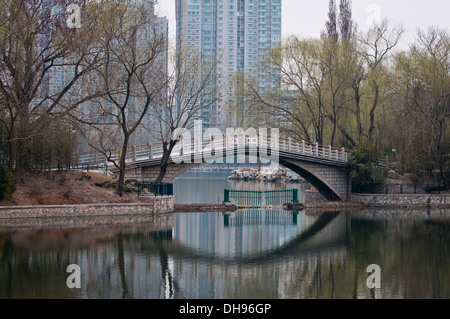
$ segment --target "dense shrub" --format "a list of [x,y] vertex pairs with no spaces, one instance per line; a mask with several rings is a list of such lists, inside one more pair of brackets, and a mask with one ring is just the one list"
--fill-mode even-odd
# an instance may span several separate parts
[[383,172],[378,163],[379,163],[381,156],[380,152],[376,149],[367,147],[363,147],[353,153],[351,158],[349,162],[351,168],[352,188],[353,190],[365,189],[374,184],[379,183],[383,183],[386,178]]

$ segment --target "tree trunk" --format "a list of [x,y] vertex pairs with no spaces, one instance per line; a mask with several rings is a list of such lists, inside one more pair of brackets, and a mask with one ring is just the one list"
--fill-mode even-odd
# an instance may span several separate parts
[[372,135],[375,128],[375,112],[378,104],[379,98],[379,88],[378,84],[375,84],[375,95],[372,107],[370,111],[370,125],[368,133],[369,140],[372,140]]
[[168,164],[169,159],[170,155],[168,151],[169,150],[164,149],[163,157],[162,158],[160,168],[160,172],[155,182],[155,184],[161,184],[163,180],[167,170]]
[[355,104],[356,108],[355,113],[357,124],[358,137],[358,141],[361,145],[362,140],[362,136],[363,132],[361,120],[361,108],[360,104],[361,98],[359,90],[359,86],[355,86],[354,89],[355,100]]
[[440,177],[444,187],[444,190],[447,190],[448,188],[448,183],[446,179],[445,170],[444,170],[445,168],[443,159],[442,155],[440,155],[439,162]]
[[436,143],[437,152],[438,160],[438,166],[440,173],[440,182],[442,182],[444,186],[445,191],[446,190],[448,189],[448,185],[445,174],[445,169],[444,160],[442,152],[441,141],[442,143],[443,129],[442,122],[439,122],[440,126],[439,129],[438,137]]
[[334,146],[334,142],[336,133],[337,123],[337,117],[335,113],[333,120],[332,119],[333,127],[332,134],[331,138],[330,145]]
[[356,142],[355,141],[347,132],[342,126],[340,126],[338,127],[340,131],[346,139],[351,145],[352,149],[353,148],[356,146]]
[[118,187],[117,191],[119,196],[123,197],[124,183],[125,179],[126,163],[126,156],[129,140],[129,136],[125,136],[123,144],[119,161],[119,172]]
[[9,154],[8,169],[10,172],[14,172],[17,151],[17,147],[15,123],[13,122],[11,125],[10,134],[9,132],[8,140],[7,145],[8,143]]
[[163,155],[161,160],[160,171],[160,172],[155,182],[155,184],[160,184],[162,183],[166,173],[172,151],[176,143],[175,141],[171,141],[169,142],[164,142],[163,145]]

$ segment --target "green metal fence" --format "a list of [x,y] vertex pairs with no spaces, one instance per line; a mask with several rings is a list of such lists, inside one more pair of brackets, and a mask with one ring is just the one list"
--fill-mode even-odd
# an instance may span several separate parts
[[152,183],[147,183],[143,182],[145,183],[138,183],[138,197],[151,196],[157,197],[158,196],[173,196],[173,184],[171,183],[156,184]]
[[298,189],[282,190],[262,191],[236,190],[224,189],[224,203],[232,203],[239,206],[248,207],[257,207],[276,206],[280,206],[289,203],[298,203]]

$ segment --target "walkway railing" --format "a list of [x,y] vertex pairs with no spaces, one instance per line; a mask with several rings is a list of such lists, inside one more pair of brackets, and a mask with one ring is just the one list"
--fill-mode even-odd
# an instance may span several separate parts
[[276,206],[280,206],[289,203],[298,203],[298,189],[283,190],[261,191],[238,190],[234,190],[224,189],[224,203],[231,203],[241,207],[259,207]]
[[[351,153],[344,148],[337,148],[310,143],[303,140],[297,141],[291,138],[283,139],[261,136],[259,137],[237,136],[223,136],[219,135],[206,138],[192,138],[188,144],[184,141],[176,146],[172,154],[173,157],[204,152],[211,154],[212,151],[218,152],[223,151],[225,155],[227,150],[243,146],[251,148],[264,147],[282,152],[287,152],[340,162],[347,163]],[[160,159],[163,155],[163,148],[162,143],[149,143],[151,144],[138,145],[129,147],[126,154],[126,162],[130,163],[142,160]],[[82,152],[77,154],[73,167],[75,168],[92,166],[105,168],[110,165],[104,153],[94,150],[87,152]],[[105,152],[111,160],[118,161],[120,157],[121,148],[113,148],[105,151]],[[186,143],[188,145],[186,150]]]

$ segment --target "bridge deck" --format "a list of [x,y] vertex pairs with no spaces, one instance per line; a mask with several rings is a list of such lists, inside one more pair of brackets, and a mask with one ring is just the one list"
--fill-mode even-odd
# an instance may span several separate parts
[[[339,166],[347,166],[349,157],[351,153],[344,148],[337,148],[316,144],[312,144],[305,141],[297,141],[290,139],[260,139],[259,142],[257,137],[236,138],[230,143],[230,139],[222,136],[216,136],[211,138],[193,139],[177,144],[172,153],[171,162],[178,163],[182,161],[192,163],[196,160],[204,161],[206,157],[211,158],[213,157],[243,155],[267,156],[276,153],[280,157],[300,159],[313,162],[319,162],[330,165]],[[159,165],[163,154],[163,148],[161,143],[153,143],[144,145],[130,146],[127,151],[126,158],[127,168],[134,168],[144,165],[148,166]],[[120,154],[120,147],[101,151],[94,150],[77,154],[77,159],[75,167],[96,166],[100,168],[114,167],[111,161],[118,161]]]

